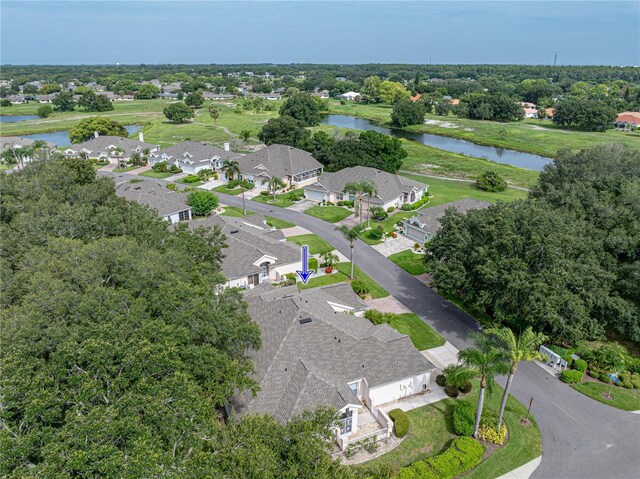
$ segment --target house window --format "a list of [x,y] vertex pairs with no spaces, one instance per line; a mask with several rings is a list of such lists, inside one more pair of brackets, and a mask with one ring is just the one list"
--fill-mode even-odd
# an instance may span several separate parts
[[351,409],[347,408],[345,412],[341,416],[339,421],[340,423],[340,434],[344,434],[352,432],[352,416],[353,412]]
[[358,396],[359,392],[359,386],[360,382],[358,381],[356,382],[350,383],[348,384],[353,393],[357,396]]
[[187,210],[179,212],[178,217],[179,215],[179,221],[186,221],[190,220],[190,217],[189,210]]

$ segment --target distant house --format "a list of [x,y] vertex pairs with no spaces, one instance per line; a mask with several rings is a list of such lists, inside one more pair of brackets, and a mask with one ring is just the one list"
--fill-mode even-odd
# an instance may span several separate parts
[[525,107],[524,109],[523,107],[524,113],[524,117],[526,118],[530,118],[537,119],[538,117],[538,112],[537,108]]
[[450,101],[450,103],[452,106],[456,106],[460,104],[460,100],[456,98],[452,98]]
[[71,157],[104,160],[112,162],[128,161],[134,151],[143,155],[146,152],[153,153],[158,150],[159,146],[143,142],[142,132],[140,134],[140,140],[137,140],[115,136],[99,136],[85,142],[68,146],[62,153],[66,156]]
[[157,98],[164,99],[176,99],[178,98],[178,94],[174,93],[163,92],[163,93],[156,94]]
[[347,79],[346,77],[342,76],[338,76],[337,78],[336,76],[336,81],[346,81]]
[[22,95],[10,95],[6,97],[12,104],[23,104],[28,102],[26,101],[28,101],[26,97]]
[[343,100],[353,101],[360,98],[361,97],[360,93],[350,91],[339,95],[338,94],[336,98]]
[[282,94],[274,92],[271,93],[255,93],[251,94],[252,99],[253,98],[261,98],[272,101],[276,100],[280,100],[282,98]]
[[362,180],[367,180],[376,187],[377,193],[375,197],[371,199],[371,206],[378,206],[387,209],[391,207],[397,208],[406,203],[414,203],[422,198],[427,191],[428,185],[410,179],[373,168],[362,166],[357,166],[343,169],[333,173],[325,173],[321,175],[317,182],[305,187],[304,192],[307,199],[334,203],[343,200],[354,200],[356,195],[344,192],[345,187],[348,183],[352,183]]
[[147,161],[150,166],[154,166],[159,163],[165,162],[170,166],[174,164],[187,173],[192,174],[196,174],[200,171],[206,169],[217,170],[221,168],[224,160],[239,157],[240,155],[218,147],[201,142],[193,141],[185,141],[152,153],[147,157]]
[[312,92],[312,96],[317,97],[321,99],[326,99],[330,98],[330,95],[328,90],[320,90],[322,91],[317,91],[313,93]]
[[416,93],[416,95],[410,97],[409,99],[411,102],[415,102],[419,101],[422,96],[420,93]]
[[179,82],[175,82],[168,84],[162,85],[162,91],[166,93],[173,93],[179,91],[181,88],[181,83]]
[[226,236],[227,248],[223,251],[224,255],[221,266],[222,272],[227,279],[227,286],[251,289],[263,283],[283,280],[286,274],[293,273],[300,268],[300,248],[289,242],[284,241],[284,236],[281,231],[272,229],[266,225],[266,221],[263,216],[254,215],[245,217],[211,216],[204,219],[195,219],[189,223],[190,228],[218,226]]
[[365,437],[387,438],[391,435],[393,424],[384,409],[395,401],[428,391],[431,384],[431,376],[435,368],[413,345],[409,337],[396,331],[387,324],[375,325],[358,315],[367,307],[346,282],[333,285],[301,291],[296,287],[275,288],[270,285],[262,285],[245,293],[249,314],[261,329],[262,348],[248,352],[256,367],[256,379],[260,386],[258,394],[245,393],[237,396],[228,404],[228,411],[240,417],[249,413],[272,415],[279,421],[284,423],[304,411],[313,410],[320,406],[332,407],[338,414],[339,420],[335,430],[335,440],[342,450]]
[[408,238],[421,244],[430,241],[440,227],[440,220],[448,209],[452,208],[464,214],[470,210],[486,208],[492,204],[485,202],[469,198],[465,198],[457,201],[423,209],[416,216],[409,218],[403,220],[403,234]]
[[116,189],[116,195],[123,198],[148,206],[156,211],[160,217],[172,224],[184,221],[190,221],[193,217],[192,209],[187,203],[187,194],[171,190],[166,187],[166,184],[150,180],[133,183],[127,182],[117,184]]
[[629,129],[636,128],[640,126],[640,112],[632,112],[629,111],[618,114],[614,123],[615,127],[621,129]]
[[554,113],[555,113],[555,109],[553,108],[546,108],[545,110],[546,114],[546,118],[549,119],[553,119]]
[[37,100],[41,103],[46,104],[54,103],[53,102],[57,96],[57,92],[53,94],[45,95],[39,95]]
[[310,153],[287,145],[274,144],[237,159],[240,171],[240,179],[245,179],[259,188],[268,189],[269,180],[274,177],[280,178],[284,184],[299,187],[305,186],[315,182],[322,173],[324,167]]
[[[37,140],[27,138],[15,137],[0,137],[0,153],[3,153],[8,150],[18,150],[31,147]],[[46,148],[52,152],[56,150],[57,146],[56,144],[49,142],[45,142]],[[22,158],[22,162],[27,163],[33,160],[32,158],[27,156]]]
[[203,92],[203,96],[205,99],[218,100],[230,100],[235,98],[235,95],[225,93]]

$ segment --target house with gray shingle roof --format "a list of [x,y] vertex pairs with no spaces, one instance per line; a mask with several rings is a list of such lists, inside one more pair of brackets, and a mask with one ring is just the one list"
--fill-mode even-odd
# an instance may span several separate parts
[[343,312],[351,308],[367,308],[355,294],[348,283],[300,291],[294,286],[283,288],[258,288],[246,293],[249,314],[260,327],[263,344],[259,350],[248,352],[256,365],[256,377],[261,390],[254,396],[248,393],[237,396],[228,406],[238,416],[250,413],[272,414],[278,421],[285,422],[306,410],[312,410],[320,406],[328,406],[336,410],[340,418],[336,434],[336,442],[344,451],[348,444],[366,436],[389,437],[394,426],[380,406],[428,390],[434,367],[413,345],[409,337],[398,332],[386,324],[376,325],[361,317]]
[[440,220],[448,209],[452,208],[461,213],[465,213],[472,210],[490,207],[491,203],[481,201],[470,198],[464,198],[457,201],[426,208],[418,212],[416,216],[409,218],[403,219],[403,234],[410,239],[422,244],[430,241],[440,227]]
[[216,170],[221,168],[224,160],[238,158],[240,155],[207,143],[194,141],[184,141],[150,154],[147,159],[149,165],[152,166],[165,161],[169,166],[175,164],[186,173],[195,174],[202,170],[209,169]]
[[181,192],[168,189],[165,183],[149,180],[133,182],[123,182],[116,185],[116,195],[123,198],[148,206],[156,211],[160,217],[172,224],[178,222],[191,220],[193,216],[192,208],[187,203],[187,195]]
[[[334,203],[343,200],[355,200],[355,195],[343,191],[347,184],[363,180],[367,180],[376,187],[377,192],[375,196],[371,198],[371,206],[378,206],[386,209],[390,207],[399,208],[402,204],[418,202],[427,192],[428,185],[397,175],[369,167],[358,166],[343,169],[333,173],[323,173],[315,184],[306,186],[304,190],[307,199]],[[366,208],[366,204],[362,205]]]
[[259,188],[268,189],[269,180],[274,177],[280,178],[285,185],[300,187],[314,183],[322,173],[323,165],[314,158],[309,152],[286,145],[274,144],[237,159],[241,174],[239,179],[245,179]]
[[89,159],[104,159],[117,162],[127,161],[135,151],[143,156],[146,152],[153,153],[158,150],[159,146],[143,142],[143,133],[139,133],[140,140],[131,139],[117,136],[97,136],[87,141],[69,146],[62,153],[66,156],[80,158],[85,157]]

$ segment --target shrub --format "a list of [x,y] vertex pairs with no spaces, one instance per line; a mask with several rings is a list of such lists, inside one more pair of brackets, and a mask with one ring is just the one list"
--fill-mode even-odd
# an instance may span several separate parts
[[11,107],[12,105],[11,101],[8,99],[0,99],[0,106],[7,107]]
[[404,437],[407,433],[409,429],[409,421],[408,417],[405,412],[400,409],[394,409],[388,412],[389,417],[393,420],[394,424],[394,431],[397,437],[400,438]]
[[636,389],[640,389],[640,375],[636,373],[632,373],[630,377],[630,381],[634,388]]
[[583,372],[575,370],[566,370],[561,373],[560,379],[566,383],[578,383],[582,381],[583,377]]
[[494,427],[486,424],[480,426],[478,432],[478,437],[483,440],[489,442],[500,445],[504,444],[506,437],[507,430],[505,425],[501,426],[500,430],[497,429],[497,425]]
[[455,398],[459,395],[459,391],[457,387],[452,385],[446,385],[444,389],[445,393],[450,397]]
[[603,382],[608,383],[612,380],[611,379],[606,372],[603,372],[599,374],[598,379]]
[[201,179],[199,176],[195,175],[189,175],[182,179],[183,184],[184,183],[191,184],[191,183],[195,183],[201,181]]
[[203,178],[207,178],[211,176],[213,176],[214,173],[212,169],[206,168],[207,169],[203,169],[197,172],[198,176],[202,177]]
[[587,362],[581,359],[577,359],[573,364],[573,368],[576,370],[584,373],[586,371],[587,367]]
[[470,436],[474,433],[475,419],[475,410],[473,405],[468,401],[462,400],[455,403],[453,407],[453,412],[454,430],[456,434],[463,436]]
[[468,394],[472,389],[472,383],[468,381],[463,385],[463,386],[459,388],[460,392],[464,394]]
[[312,257],[308,259],[308,267],[314,271],[318,271],[318,259],[313,257]]
[[365,297],[370,291],[366,284],[360,280],[355,279],[357,280],[352,281],[351,286],[354,292],[360,296],[361,298]]
[[494,192],[500,192],[506,190],[507,186],[507,182],[495,171],[486,171],[479,176],[476,181],[476,186],[480,189],[485,191]]
[[190,193],[187,198],[187,204],[191,206],[195,215],[198,216],[205,216],[218,206],[219,202],[217,195],[209,191],[199,189]]
[[441,387],[444,387],[446,384],[446,378],[444,374],[438,374],[436,378],[436,384]]
[[354,207],[354,201],[346,200],[343,201],[343,206],[349,207],[352,208]]
[[53,112],[53,110],[52,106],[48,105],[41,105],[37,110],[37,115],[41,118],[46,118],[50,116]]
[[482,459],[484,452],[484,447],[473,438],[461,437],[454,440],[449,448],[442,453],[434,457],[428,459],[424,462],[433,468],[438,473],[440,478],[447,479],[454,477],[465,471],[477,465]]
[[388,213],[393,213],[391,212],[395,211],[395,207],[391,206],[392,207],[388,207],[387,210]]
[[268,196],[270,195],[269,191],[265,191],[267,190],[263,191],[260,191],[260,195],[263,196]]
[[408,203],[405,203],[401,205],[401,210],[406,211],[412,211],[413,209],[412,205]]
[[182,171],[176,164],[172,164],[168,169],[169,172],[176,173],[181,173]]
[[375,240],[381,240],[383,236],[383,232],[381,229],[375,228],[369,231],[367,235],[370,239]]
[[152,170],[158,172],[167,172],[168,170],[168,165],[166,161],[162,161],[158,163],[157,163],[152,166]]
[[381,324],[387,323],[393,318],[393,314],[387,313],[383,313],[374,309],[370,309],[365,312],[364,317],[376,325]]
[[631,372],[636,373],[640,373],[640,358],[630,358],[627,362],[627,369]]
[[388,214],[383,208],[379,207],[372,207],[370,212],[372,217],[375,221],[383,221],[387,219],[388,218]]

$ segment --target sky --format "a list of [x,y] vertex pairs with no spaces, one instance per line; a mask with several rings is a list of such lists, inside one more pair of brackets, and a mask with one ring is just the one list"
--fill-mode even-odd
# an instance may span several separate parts
[[446,1],[386,2],[240,1],[43,1],[38,2],[0,0],[0,64],[141,64],[175,63],[190,64],[231,63],[414,63],[421,64],[468,63],[552,64],[557,50],[559,65],[640,65],[640,0],[617,1]]

